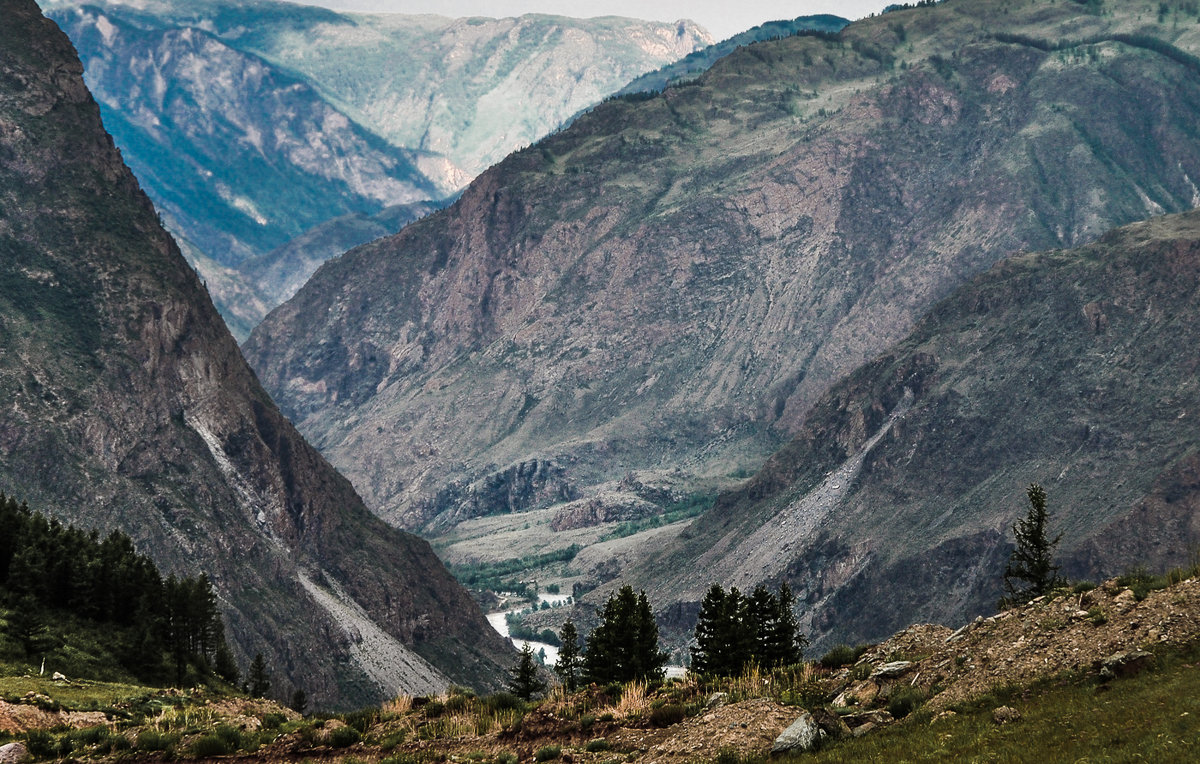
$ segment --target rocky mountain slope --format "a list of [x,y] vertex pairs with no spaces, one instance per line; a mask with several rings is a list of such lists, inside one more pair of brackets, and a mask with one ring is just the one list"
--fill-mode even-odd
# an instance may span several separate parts
[[1025,514],[1024,486],[1039,482],[1048,493],[1053,534],[1063,534],[1057,553],[1068,575],[1094,577],[1141,565],[1159,569],[1187,563],[1200,544],[1196,427],[1200,398],[1192,347],[1200,304],[1200,211],[1128,225],[1081,249],[1020,256],[1004,261],[933,308],[909,338],[840,382],[811,409],[799,435],[740,490],[729,493],[682,534],[669,552],[627,570],[670,602],[696,603],[703,594],[704,580],[671,571],[705,570],[710,578],[747,588],[760,581],[787,578],[797,591],[806,626],[817,641],[873,641],[918,619],[946,623],[989,611],[1001,594],[1000,580],[1012,543],[1010,525]]
[[[285,246],[299,251],[315,226],[346,215],[372,216],[386,207],[448,197],[488,165],[557,127],[565,118],[609,94],[642,72],[676,59],[711,41],[700,28],[618,19],[581,20],[552,17],[459,20],[424,16],[361,16],[278,2],[154,2],[47,0],[43,3],[81,51],[87,82],[100,103],[105,123],[173,233],[196,248],[185,252],[204,277],[235,334],[240,338],[312,272],[289,273],[257,285],[270,271],[242,274],[241,264]],[[351,238],[334,253],[321,246],[301,258],[329,257],[367,240]]]
[[[750,474],[800,427],[830,384],[905,336],[929,305],[1014,251],[1085,243],[1117,224],[1195,205],[1200,154],[1194,126],[1200,113],[1195,15],[1159,19],[1153,3],[1106,4],[1102,15],[1078,3],[952,1],[854,22],[835,40],[801,36],[747,46],[721,60],[694,84],[608,102],[479,177],[454,206],[327,264],[252,334],[245,351],[267,388],[382,516],[402,526],[444,528],[478,514],[517,512],[604,493],[634,470],[641,483],[677,496]],[[515,518],[512,533],[536,534],[543,521]],[[566,547],[547,531],[537,543]]]
[[196,276],[156,218],[154,210],[101,125],[99,109],[84,86],[81,66],[69,41],[29,0],[3,0],[0,4],[0,275],[0,395],[6,402],[0,417],[0,484],[6,493],[84,527],[122,530],[166,572],[208,572],[218,593],[235,649],[245,666],[255,652],[265,653],[281,694],[300,686],[322,707],[385,698],[401,688],[433,692],[451,681],[490,686],[511,654],[423,541],[388,528],[369,514],[349,484],[303,440],[259,386]]
[[819,33],[836,34],[850,22],[838,16],[823,14],[812,16],[804,16],[789,20],[769,21],[707,47],[689,54],[677,61],[640,76],[618,91],[617,95],[647,92],[658,92],[671,85],[677,85],[691,80],[710,68],[718,60],[728,55],[738,48],[755,43],[803,33]]

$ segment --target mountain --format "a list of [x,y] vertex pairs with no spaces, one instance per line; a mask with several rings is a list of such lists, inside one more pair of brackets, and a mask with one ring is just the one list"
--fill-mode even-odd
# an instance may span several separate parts
[[[1056,552],[1068,576],[1093,579],[1144,566],[1159,570],[1188,563],[1200,543],[1200,461],[1195,434],[1200,405],[1195,356],[1180,350],[1198,341],[1195,316],[1200,315],[1200,211],[1132,224],[1079,249],[1022,255],[1003,261],[932,308],[907,339],[839,382],[811,409],[799,434],[744,486],[724,496],[663,552],[625,571],[671,603],[699,603],[709,578],[747,589],[760,581],[787,578],[796,590],[808,630],[821,643],[874,641],[915,621],[951,622],[991,612],[1002,593],[1001,578],[1012,544],[1011,525],[1026,514],[1025,487],[1038,482],[1049,496],[1050,536],[1063,535]],[[699,581],[691,572],[699,568],[709,577]]]
[[643,72],[676,59],[711,41],[699,27],[611,18],[584,20],[539,16],[497,20],[395,15],[364,16],[287,3],[216,0],[177,2],[45,0],[43,4],[80,50],[87,82],[100,103],[105,124],[176,238],[191,243],[184,253],[200,271],[235,335],[241,338],[304,279],[292,272],[260,286],[262,274],[242,274],[241,265],[270,255],[329,220],[371,217],[388,207],[444,199],[512,149],[530,143]]
[[671,85],[676,85],[691,80],[711,67],[715,62],[739,48],[754,43],[805,33],[837,34],[850,22],[838,16],[823,14],[812,16],[804,16],[791,20],[770,21],[697,51],[690,53],[679,60],[637,78],[618,91],[617,95],[660,91]]
[[[959,0],[858,21],[832,39],[798,36],[741,47],[687,86],[612,100],[480,176],[453,206],[325,264],[299,293],[260,324],[243,348],[262,381],[318,448],[350,478],[372,509],[394,524],[435,532],[445,556],[455,562],[537,555],[599,540],[604,519],[644,516],[646,495],[659,507],[742,480],[800,431],[820,396],[836,381],[906,336],[920,315],[963,283],[1014,252],[1084,244],[1117,225],[1195,206],[1200,168],[1200,89],[1192,23],[1157,22],[1157,6],[1142,2],[1094,6]],[[582,555],[574,568],[581,584],[613,577],[635,553],[624,543]],[[554,507],[581,501],[590,531]],[[477,541],[469,550],[446,532],[466,522]],[[655,531],[655,545],[683,526]]]
[[167,233],[101,123],[100,111],[84,85],[81,65],[68,39],[28,0],[1,0],[0,48],[0,394],[6,402],[0,417],[0,488],[84,529],[122,530],[166,573],[206,572],[212,581],[243,670],[257,651],[266,657],[279,694],[300,686],[321,706],[345,706],[390,696],[398,690],[433,692],[452,682],[494,687],[512,655],[424,541],[389,528],[369,514],[349,483],[304,441],[260,387],[193,271]]

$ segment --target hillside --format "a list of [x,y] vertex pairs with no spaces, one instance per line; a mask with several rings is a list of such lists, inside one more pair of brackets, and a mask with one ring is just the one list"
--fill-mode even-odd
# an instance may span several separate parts
[[[49,751],[106,761],[137,751],[138,757],[191,760],[236,751],[241,762],[352,758],[367,760],[465,760],[504,764],[530,760],[597,763],[621,761],[668,764],[786,761],[1192,761],[1200,751],[1197,640],[1200,635],[1200,584],[1193,576],[1150,594],[1115,579],[1087,592],[1067,592],[951,630],[927,623],[896,634],[883,643],[833,660],[834,653],[792,669],[762,673],[754,669],[734,678],[700,678],[588,688],[526,703],[506,694],[479,697],[458,691],[430,699],[406,697],[336,718],[305,718],[262,701],[157,692],[127,698],[133,688],[0,677],[0,692],[31,690],[22,703],[0,703],[0,729],[26,734],[36,759],[50,758]],[[803,719],[821,736],[820,751],[779,755],[770,753],[785,731]],[[81,712],[85,698],[102,694],[112,713],[130,719],[112,732],[99,712]],[[62,706],[54,713],[39,706]]]
[[[326,264],[293,299],[273,312],[244,345],[252,366],[301,429],[352,480],[371,508],[394,524],[437,535],[442,553],[455,562],[521,557],[598,541],[614,525],[741,482],[802,428],[828,386],[904,337],[929,306],[1015,251],[1081,245],[1117,225],[1194,206],[1198,195],[1200,91],[1192,50],[1200,49],[1196,16],[1181,11],[1160,21],[1153,3],[1114,3],[1097,15],[1081,4],[952,0],[855,22],[833,39],[799,36],[739,48],[689,85],[610,101],[480,176],[452,207]],[[595,584],[614,577],[631,560],[680,533],[680,525],[612,542],[621,549],[586,551],[562,583]]]
[[1075,576],[1111,575],[1138,564],[1159,568],[1186,563],[1200,544],[1195,426],[1200,404],[1194,357],[1179,351],[1195,342],[1193,320],[1200,308],[1200,211],[1128,225],[1081,249],[1017,256],[1001,263],[933,308],[909,338],[840,382],[811,409],[799,435],[742,488],[723,496],[660,557],[643,560],[630,574],[670,601],[698,601],[705,585],[691,576],[670,573],[703,568],[712,579],[740,586],[785,577],[796,589],[810,634],[828,641],[873,641],[916,620],[946,622],[989,611],[1000,595],[999,579],[1012,544],[1010,526],[1025,513],[1024,488],[1033,481],[1045,487],[1066,573]]
[[302,686],[320,706],[333,707],[389,696],[399,688],[430,692],[453,681],[489,687],[511,654],[423,541],[389,528],[369,514],[349,483],[303,440],[259,386],[194,273],[166,232],[103,127],[69,40],[27,0],[2,0],[0,9],[0,223],[0,396],[7,402],[0,416],[0,487],[61,519],[101,533],[121,529],[166,574],[207,573],[217,593],[234,651],[244,668],[255,653],[264,653],[283,691]]

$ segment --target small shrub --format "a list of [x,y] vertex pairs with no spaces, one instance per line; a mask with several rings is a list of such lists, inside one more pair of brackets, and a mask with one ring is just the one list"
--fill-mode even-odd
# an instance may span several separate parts
[[445,706],[442,702],[435,700],[430,700],[423,708],[426,718],[436,718],[442,715],[445,710]]
[[923,703],[925,699],[924,693],[919,689],[912,687],[904,687],[893,693],[889,700],[888,710],[894,718],[899,719],[906,717]]
[[207,758],[217,756],[222,756],[231,753],[231,749],[224,739],[215,734],[209,734],[198,738],[191,743],[191,755],[197,758]]
[[103,725],[85,728],[77,730],[70,734],[79,745],[95,745],[100,743],[108,738],[110,733],[108,727]]
[[557,745],[549,745],[538,749],[534,755],[535,762],[544,762],[559,758],[561,754],[561,746]]
[[854,647],[846,644],[839,644],[827,652],[819,661],[823,667],[831,669],[838,668],[852,664],[856,662],[859,656]]
[[504,751],[497,754],[496,759],[497,764],[518,764],[519,758],[515,753]]
[[600,752],[609,750],[611,747],[607,740],[602,738],[590,740],[586,745],[584,749],[588,752]]
[[649,716],[649,720],[652,725],[656,727],[665,727],[680,723],[685,719],[686,715],[684,707],[678,704],[667,704],[650,710]]
[[215,735],[225,742],[231,751],[235,751],[242,747],[243,742],[241,732],[237,729],[227,724],[223,724],[216,727],[214,731]]
[[610,712],[606,712],[597,717],[597,721],[604,722],[614,722],[615,718],[614,714]]
[[1101,607],[1094,607],[1088,610],[1088,617],[1091,623],[1098,626],[1107,622],[1107,614]]
[[28,754],[35,759],[51,758],[55,756],[55,741],[52,735],[48,732],[44,730],[34,730],[27,733],[25,737],[25,744]]
[[157,730],[151,729],[145,729],[138,734],[136,742],[136,748],[140,751],[163,751],[172,741],[168,736]]
[[853,680],[859,681],[867,679],[872,672],[872,665],[868,662],[862,662],[854,665],[849,674],[849,678]]
[[355,729],[361,734],[365,734],[370,727],[378,721],[379,715],[379,708],[365,708],[354,711],[342,715],[342,720],[346,725]]
[[1092,590],[1096,588],[1096,584],[1089,581],[1079,581],[1074,584],[1072,591],[1077,594],[1081,594]]
[[592,714],[583,714],[579,720],[579,728],[585,732],[590,731],[596,721],[596,716]]
[[399,745],[403,744],[407,736],[407,730],[403,729],[399,729],[386,735],[380,742],[380,748],[384,751],[390,751]]
[[485,696],[482,701],[483,707],[488,711],[494,714],[501,711],[510,710],[518,710],[524,707],[524,702],[514,694],[507,692],[500,692],[491,695]]
[[360,742],[362,736],[357,728],[350,726],[343,726],[333,730],[330,734],[329,739],[330,745],[335,748],[344,748]]
[[272,730],[277,729],[287,722],[287,718],[283,713],[274,712],[265,714],[262,718],[261,723],[262,730]]

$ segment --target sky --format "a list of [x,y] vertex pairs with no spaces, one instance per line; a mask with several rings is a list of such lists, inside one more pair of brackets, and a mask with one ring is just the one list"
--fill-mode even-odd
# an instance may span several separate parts
[[406,13],[434,13],[451,17],[470,16],[506,17],[529,13],[545,13],[581,17],[615,15],[672,22],[682,18],[691,19],[707,29],[717,41],[769,20],[790,19],[800,16],[827,13],[853,19],[879,11],[896,0],[802,0],[772,0],[741,2],[737,0],[590,0],[586,2],[567,0],[292,0],[342,10]]

